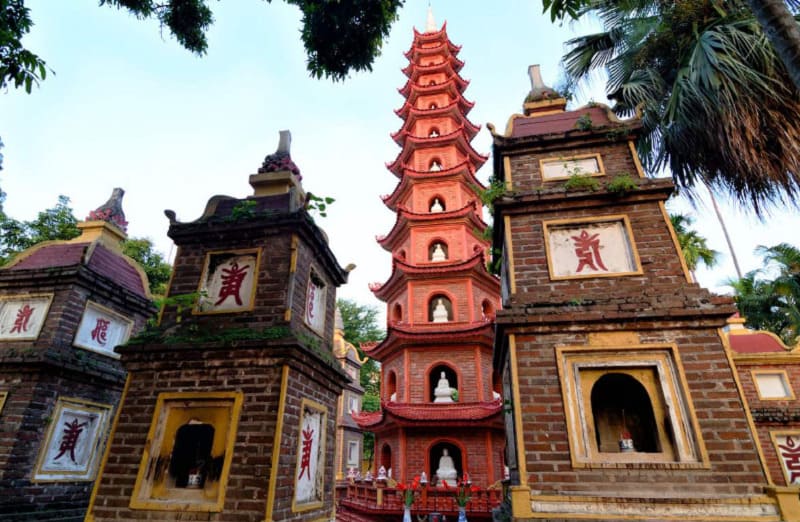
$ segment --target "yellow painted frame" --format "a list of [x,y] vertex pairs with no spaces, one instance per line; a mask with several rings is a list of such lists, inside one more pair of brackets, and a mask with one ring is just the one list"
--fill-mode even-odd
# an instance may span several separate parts
[[40,326],[34,334],[29,336],[24,336],[9,338],[0,338],[0,342],[11,342],[36,340],[40,334],[49,313],[49,309],[52,304],[54,293],[35,293],[33,294],[17,294],[0,296],[0,308],[2,308],[2,303],[5,301],[11,301],[23,299],[48,298],[47,304],[45,309],[44,316]]
[[[131,509],[169,511],[221,512],[224,504],[227,485],[243,399],[242,392],[178,392],[176,393],[159,393],[158,398],[140,463],[135,484],[129,505]],[[167,432],[177,431],[168,428],[170,416],[169,403],[189,403],[188,408],[202,408],[202,401],[215,402],[214,407],[228,408],[227,425],[224,435],[225,456],[218,485],[217,499],[210,501],[197,501],[191,498],[169,499],[152,498],[152,491],[148,491],[148,497],[142,498],[144,486],[153,487],[152,479],[147,477],[149,471],[154,464],[151,460],[151,455],[160,454],[161,450],[167,442]],[[158,429],[163,415],[165,428]]]
[[120,359],[120,355],[113,351],[113,347],[107,351],[98,350],[92,347],[86,346],[78,343],[76,339],[78,334],[82,327],[84,322],[86,311],[90,306],[100,310],[104,313],[114,317],[127,325],[123,339],[120,345],[125,344],[129,338],[134,324],[133,320],[107,307],[93,301],[87,300],[78,327],[75,332],[75,336],[72,343],[75,347],[96,353],[116,359]]
[[504,222],[505,247],[508,257],[508,266],[507,268],[509,280],[509,291],[510,295],[516,295],[516,289],[515,267],[514,254],[511,227],[511,221],[510,216],[503,216]]
[[275,501],[277,485],[276,483],[279,469],[283,429],[288,387],[288,381],[290,369],[289,365],[283,365],[281,375],[281,384],[278,410],[277,414],[271,462],[269,482],[264,522],[273,522],[272,515]]
[[780,451],[778,447],[778,443],[777,438],[781,436],[796,436],[800,442],[800,430],[793,430],[779,429],[777,430],[770,430],[769,434],[780,466],[781,471],[783,474],[787,487],[800,487],[800,484],[791,484],[789,475],[780,457]]
[[[562,384],[562,398],[566,421],[571,463],[574,468],[613,468],[652,467],[670,469],[710,469],[710,460],[702,436],[679,353],[675,344],[636,344],[623,346],[560,346],[555,348],[559,379]],[[670,402],[663,389],[658,385],[666,409],[674,411],[677,418],[671,424],[674,436],[690,452],[695,461],[659,460],[646,456],[652,454],[630,453],[619,454],[591,451],[591,444],[586,443],[580,421],[581,409],[577,406],[582,394],[580,379],[567,365],[570,359],[586,363],[586,369],[605,368],[611,373],[615,367],[655,367],[660,378],[670,385],[668,391],[675,402]],[[642,352],[654,352],[655,356],[642,359]],[[590,451],[585,454],[582,449],[590,445]],[[662,363],[665,373],[661,373],[658,363]],[[591,408],[583,411],[584,415],[591,412]]]
[[600,153],[588,153],[563,157],[555,157],[539,158],[539,176],[542,182],[547,183],[557,181],[562,181],[570,179],[572,176],[568,175],[564,176],[545,177],[544,172],[544,168],[545,164],[561,162],[566,163],[566,162],[590,158],[594,158],[596,160],[598,171],[589,173],[581,173],[580,176],[593,177],[603,176],[606,174],[602,158]]
[[4,391],[0,393],[0,413],[2,413],[3,408],[5,404],[8,394],[8,392]]
[[[94,402],[72,397],[59,397],[56,402],[55,408],[50,416],[51,420],[40,445],[39,451],[31,477],[31,483],[78,482],[90,482],[94,480],[102,456],[97,455],[103,451],[101,438],[107,436],[107,430],[113,405]],[[75,476],[78,472],[60,471],[43,471],[44,460],[49,446],[58,428],[58,420],[66,406],[75,409],[81,409],[86,412],[99,413],[101,420],[96,430],[91,444],[95,451],[86,467],[86,471],[79,476]],[[75,475],[64,478],[47,478],[47,476],[66,475],[74,472]],[[110,441],[106,440],[106,445]]]
[[[797,400],[787,372],[786,370],[775,368],[777,369],[751,369],[750,372],[759,400],[766,401],[776,401]],[[757,379],[757,375],[765,375],[763,374],[776,375],[781,375],[786,388],[788,391],[789,395],[785,397],[763,397]]]
[[[542,222],[544,238],[544,243],[549,275],[551,281],[596,278],[619,277],[642,275],[643,271],[637,245],[632,230],[628,216],[623,214],[573,219],[550,220]],[[553,265],[550,248],[550,227],[558,227],[563,225],[599,223],[621,221],[628,238],[632,256],[636,270],[628,272],[619,272],[604,274],[588,274],[568,276],[558,276],[554,274]]]
[[298,504],[296,498],[298,474],[301,468],[301,448],[302,440],[299,435],[302,430],[306,409],[313,410],[321,413],[319,455],[317,473],[325,474],[325,453],[327,449],[327,427],[328,409],[323,405],[310,399],[302,398],[300,406],[300,411],[298,429],[298,444],[297,448],[298,452],[294,474],[294,483],[291,508],[292,512],[302,512],[320,508],[324,506],[324,500],[325,490],[321,491],[322,500],[315,502],[311,502]]
[[211,255],[228,254],[240,255],[256,253],[256,265],[253,277],[253,283],[249,298],[249,303],[247,307],[235,310],[218,310],[202,311],[198,309],[199,303],[199,298],[195,303],[192,309],[192,315],[199,315],[232,314],[247,312],[254,310],[256,290],[258,285],[259,274],[261,263],[261,248],[252,248],[248,249],[218,250],[206,252],[200,279],[197,286],[197,290],[198,295],[202,293],[205,282],[208,275],[208,271]]

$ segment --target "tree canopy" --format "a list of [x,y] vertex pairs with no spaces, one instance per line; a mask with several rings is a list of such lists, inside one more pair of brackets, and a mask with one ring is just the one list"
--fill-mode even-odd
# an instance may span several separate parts
[[771,247],[760,246],[755,250],[764,258],[764,267],[750,272],[740,279],[728,282],[734,288],[736,304],[741,314],[746,320],[746,325],[752,328],[771,331],[780,337],[789,347],[800,341],[800,249],[788,243],[782,243]]
[[[698,181],[731,194],[759,213],[767,203],[797,203],[800,184],[800,96],[747,2],[742,0],[678,2],[658,2],[651,0],[552,0],[544,4],[578,16],[586,14],[596,15],[603,24],[603,31],[570,40],[564,60],[565,70],[573,82],[586,81],[597,68],[608,71],[607,94],[615,103],[613,109],[621,116],[641,115],[645,132],[637,144],[644,165],[652,175],[668,168],[679,187],[690,190]],[[796,16],[800,2],[792,0],[791,4]]]
[[690,272],[694,272],[700,263],[710,268],[716,264],[718,259],[719,253],[708,246],[707,239],[691,228],[694,220],[690,217],[682,214],[670,214],[670,219],[680,244],[687,267]]
[[[312,76],[343,80],[353,71],[371,71],[374,62],[404,0],[285,0],[289,4],[297,6],[303,15],[301,36],[307,55],[307,67]],[[198,55],[206,54],[208,44],[206,33],[214,22],[213,12],[207,0],[100,0],[100,5],[126,10],[140,19],[156,19],[184,48]],[[30,31],[33,25],[29,10],[23,0],[0,0],[0,89],[12,83],[16,88],[23,87],[28,92],[46,77],[47,69],[45,61],[22,45],[22,37]]]

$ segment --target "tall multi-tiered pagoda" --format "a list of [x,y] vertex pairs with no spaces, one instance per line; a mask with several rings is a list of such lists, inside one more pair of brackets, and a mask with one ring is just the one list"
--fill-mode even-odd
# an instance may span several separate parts
[[406,101],[396,113],[404,121],[400,130],[391,136],[403,149],[387,168],[400,179],[393,193],[382,199],[398,216],[392,230],[377,242],[392,254],[392,273],[387,282],[370,286],[376,296],[387,304],[387,338],[367,353],[382,363],[381,411],[357,417],[362,428],[375,433],[375,469],[392,470],[392,478],[404,483],[425,472],[431,491],[445,479],[451,485],[464,478],[483,488],[502,479],[504,471],[504,439],[498,377],[492,373],[493,314],[499,304],[499,280],[487,271],[488,242],[482,237],[487,227],[482,218],[482,205],[477,192],[484,188],[475,175],[487,158],[474,150],[470,142],[480,129],[466,118],[473,105],[462,96],[468,84],[458,73],[464,64],[457,56],[460,49],[449,40],[445,26],[438,30],[429,11],[426,32],[414,32],[414,41],[406,56],[410,63],[403,71],[409,80],[400,91]]

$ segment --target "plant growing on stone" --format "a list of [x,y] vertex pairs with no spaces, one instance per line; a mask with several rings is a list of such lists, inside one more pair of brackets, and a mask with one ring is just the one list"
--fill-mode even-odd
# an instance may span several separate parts
[[628,172],[624,172],[614,177],[605,185],[608,192],[622,194],[638,189],[638,185],[633,177]]
[[253,200],[244,200],[239,202],[231,209],[230,219],[233,221],[255,218],[255,209],[257,202]]
[[568,191],[591,191],[593,192],[599,190],[600,186],[599,182],[595,178],[588,175],[574,174],[564,183],[564,188]]
[[327,217],[327,207],[335,201],[335,199],[331,197],[323,197],[317,196],[309,192],[308,194],[307,192],[306,209],[309,213],[318,213],[320,217]]
[[590,115],[587,113],[585,113],[577,119],[575,123],[575,128],[582,131],[589,131],[593,129],[593,122]]

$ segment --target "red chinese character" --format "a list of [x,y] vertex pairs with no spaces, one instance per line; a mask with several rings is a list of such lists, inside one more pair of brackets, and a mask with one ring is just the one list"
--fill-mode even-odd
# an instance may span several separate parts
[[795,484],[800,483],[800,448],[791,436],[786,436],[786,443],[778,445],[784,466],[789,474],[789,484]]
[[314,316],[314,304],[316,290],[316,286],[312,283],[311,283],[309,288],[307,304],[306,310],[307,322],[313,322]]
[[102,318],[97,318],[96,327],[92,330],[91,335],[92,339],[102,346],[106,345],[107,337],[107,332],[110,321]]
[[298,478],[302,478],[305,471],[309,480],[311,479],[310,474],[310,464],[314,430],[310,428],[302,431],[303,439],[302,444],[301,467],[300,474]]
[[17,315],[15,319],[13,327],[9,333],[20,333],[27,332],[28,327],[28,323],[35,309],[27,304],[26,304],[17,311]]
[[77,417],[71,422],[65,422],[61,441],[59,449],[60,453],[53,459],[56,460],[68,452],[72,462],[77,464],[74,451],[79,437],[87,423],[85,422],[79,424]]
[[230,264],[230,268],[226,268],[222,270],[222,284],[218,296],[219,298],[215,305],[216,306],[222,303],[228,296],[233,296],[237,305],[242,305],[242,301],[239,295],[240,288],[244,279],[246,276],[249,265],[239,268],[238,263],[234,261]]
[[596,271],[601,269],[608,271],[601,258],[599,250],[600,246],[599,234],[589,235],[587,231],[582,230],[579,236],[570,236],[575,244],[575,253],[579,261],[576,272],[580,272],[587,266]]

